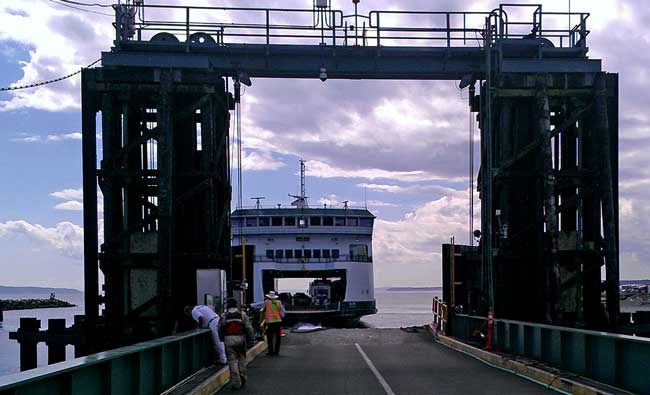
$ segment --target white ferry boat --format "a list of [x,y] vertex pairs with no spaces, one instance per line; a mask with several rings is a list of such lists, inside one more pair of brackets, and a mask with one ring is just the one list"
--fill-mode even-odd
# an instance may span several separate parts
[[[253,302],[260,302],[269,291],[274,290],[279,293],[287,311],[287,321],[305,320],[310,321],[332,318],[353,319],[376,313],[372,252],[372,235],[375,216],[365,208],[348,208],[347,203],[342,207],[309,207],[304,187],[304,162],[301,160],[301,193],[289,207],[264,208],[258,203],[255,208],[235,210],[231,215],[233,239],[233,247],[245,246],[247,253],[253,252],[252,272],[247,275],[248,287],[252,289]],[[304,278],[311,279],[308,290],[294,294],[278,288],[278,278]]]

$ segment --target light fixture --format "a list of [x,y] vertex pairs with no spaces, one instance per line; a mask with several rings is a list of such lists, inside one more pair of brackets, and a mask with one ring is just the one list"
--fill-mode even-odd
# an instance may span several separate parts
[[237,76],[238,81],[243,84],[249,87],[252,86],[252,81],[249,75],[244,71],[240,71]]
[[325,67],[321,67],[320,70],[319,79],[323,82],[325,82],[328,78],[327,71]]

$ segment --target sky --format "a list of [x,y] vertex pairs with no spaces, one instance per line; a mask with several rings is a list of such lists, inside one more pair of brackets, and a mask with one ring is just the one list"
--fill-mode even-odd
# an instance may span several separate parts
[[[466,95],[454,82],[273,80],[255,79],[242,98],[243,172],[243,198],[250,205],[252,196],[265,196],[264,205],[289,204],[288,194],[299,192],[299,158],[307,159],[307,191],[311,205],[339,205],[347,199],[353,205],[367,205],[377,217],[373,246],[376,286],[440,286],[441,244],[454,235],[458,244],[468,242],[468,113]],[[0,285],[54,286],[83,288],[80,81],[79,77],[33,89],[0,93],[0,223]],[[572,10],[590,12],[589,57],[603,59],[604,70],[620,73],[620,201],[621,279],[650,278],[650,114],[646,108],[650,98],[650,10],[643,0],[571,0]],[[25,0],[0,3],[0,87],[29,84],[69,74],[94,61],[112,45],[111,8],[83,7],[84,12],[50,0]],[[404,0],[398,2],[363,0],[359,12],[382,9],[443,11],[466,10],[490,10],[498,5],[496,1]],[[238,1],[240,5],[311,8],[312,0]],[[567,11],[569,0],[542,1],[545,11]],[[173,3],[187,5],[222,5],[236,2],[198,0]],[[351,2],[333,0],[334,6],[351,14]],[[146,4],[159,4],[163,1],[147,0]]]

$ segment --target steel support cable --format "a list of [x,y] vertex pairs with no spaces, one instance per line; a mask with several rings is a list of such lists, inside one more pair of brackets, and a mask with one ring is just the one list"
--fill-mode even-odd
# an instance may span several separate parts
[[470,102],[469,113],[469,160],[469,178],[468,182],[469,196],[468,228],[469,234],[469,245],[473,246],[473,234],[474,202],[473,196],[474,188],[474,123],[472,119],[472,115],[473,115]]
[[106,13],[91,10],[73,6],[65,3],[61,3],[60,0],[47,0],[55,4],[73,9],[84,12],[89,13],[91,13],[99,15],[106,16],[114,18],[114,15]]
[[81,6],[94,7],[99,7],[110,8],[114,7],[110,4],[92,3],[91,3],[69,0],[58,0],[65,3],[67,3]]
[[[65,76],[54,79],[26,85],[10,87],[4,87],[0,88],[0,91],[10,91],[26,89],[33,88],[46,85],[64,80],[72,77],[80,73],[84,69],[80,67],[80,69],[72,73]],[[85,68],[89,68],[99,62],[102,59],[98,59],[86,66]]]
[[241,101],[236,102],[235,115],[236,141],[237,139],[237,155],[238,171],[237,175],[238,179],[238,187],[237,191],[238,195],[238,208],[243,208],[242,203],[243,205],[242,194],[243,190],[242,185],[242,147],[241,124]]

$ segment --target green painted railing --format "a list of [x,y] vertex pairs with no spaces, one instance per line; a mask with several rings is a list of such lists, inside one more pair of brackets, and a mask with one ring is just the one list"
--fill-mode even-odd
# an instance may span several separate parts
[[[650,338],[639,337],[526,322],[498,319],[494,319],[494,343],[497,350],[513,355],[522,356],[541,361],[570,373],[576,374],[626,390],[644,394],[650,394]],[[457,314],[451,320],[451,336],[470,341],[477,339],[473,336],[473,331],[480,328],[482,333],[487,333],[486,318]]]
[[87,356],[15,374],[0,377],[0,395],[47,394],[157,394],[171,387],[202,368],[211,364],[215,358],[210,330],[202,329],[182,333]]

